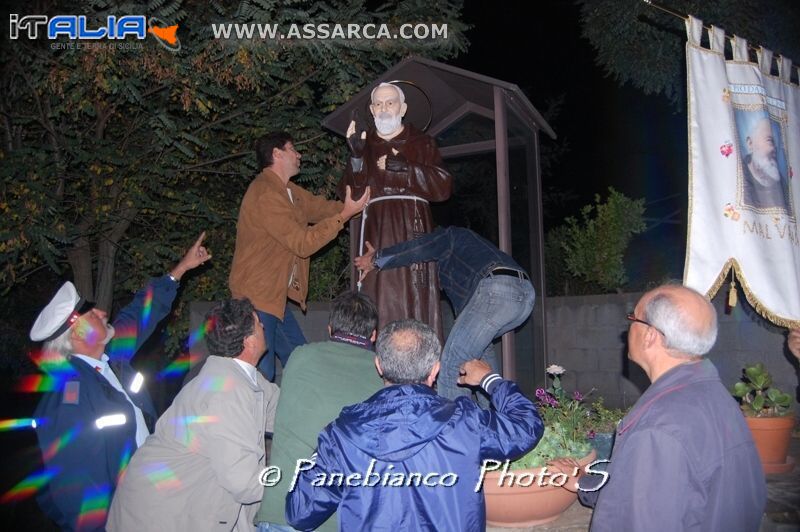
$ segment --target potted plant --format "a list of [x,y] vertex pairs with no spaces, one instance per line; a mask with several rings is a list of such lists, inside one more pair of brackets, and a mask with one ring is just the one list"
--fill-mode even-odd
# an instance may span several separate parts
[[608,408],[605,404],[603,398],[599,397],[592,404],[589,410],[586,424],[587,436],[592,446],[597,452],[597,459],[606,460],[610,457],[616,430],[618,423],[627,413],[629,409]]
[[765,474],[790,472],[794,466],[794,461],[787,458],[792,429],[795,423],[795,418],[791,409],[791,396],[772,386],[772,377],[761,362],[744,368],[742,380],[734,385],[732,392],[741,402],[741,408],[752,434]]
[[546,467],[548,462],[556,458],[569,457],[577,459],[582,466],[592,463],[596,455],[587,437],[586,424],[590,412],[584,404],[584,397],[578,390],[569,395],[561,385],[561,375],[566,372],[561,366],[551,365],[546,370],[553,381],[549,388],[536,390],[536,402],[545,426],[544,435],[535,448],[515,461],[498,466],[497,470],[487,472],[484,477],[483,486],[486,503],[487,523],[492,526],[509,527],[528,527],[556,520],[577,499],[577,495],[562,487],[570,479],[563,474],[553,475]]

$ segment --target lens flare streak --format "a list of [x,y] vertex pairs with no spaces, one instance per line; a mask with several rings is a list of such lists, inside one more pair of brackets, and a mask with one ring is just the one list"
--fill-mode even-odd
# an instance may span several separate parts
[[188,346],[190,349],[198,342],[205,338],[209,331],[213,328],[214,324],[213,319],[207,319],[198,329],[194,331],[190,334],[188,342]]
[[19,418],[17,419],[10,419],[0,420],[0,432],[5,431],[18,430],[30,428],[36,429],[38,423],[35,418]]
[[109,486],[105,485],[98,488],[94,488],[85,492],[77,522],[79,530],[101,527],[106,521],[108,508],[110,501],[110,491]]
[[136,347],[138,335],[138,331],[135,322],[126,326],[122,326],[115,328],[115,334],[108,347],[107,353],[112,360],[117,360],[121,359],[128,360],[133,356]]
[[158,463],[147,467],[145,473],[148,479],[158,491],[180,488],[181,484],[180,481],[172,470],[165,463]]
[[73,427],[53,441],[49,447],[42,453],[43,460],[47,462],[50,460],[70,443],[74,440],[78,433],[77,427]]
[[179,377],[189,371],[190,367],[196,363],[199,359],[199,356],[190,354],[190,355],[181,356],[172,361],[168,366],[161,370],[157,376],[158,379]]
[[145,330],[148,326],[150,321],[152,309],[153,297],[153,285],[148,285],[144,298],[144,302],[140,319],[140,330]]
[[0,499],[0,503],[6,503],[20,501],[33,495],[43,488],[59,471],[55,468],[50,468],[34,473],[25,478],[3,495]]
[[41,393],[54,391],[60,388],[59,387],[60,379],[50,375],[36,374],[38,375],[25,375],[21,377],[15,387],[15,391],[25,393]]

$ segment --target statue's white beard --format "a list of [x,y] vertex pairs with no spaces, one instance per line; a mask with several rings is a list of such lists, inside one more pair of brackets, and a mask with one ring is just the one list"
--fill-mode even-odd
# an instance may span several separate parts
[[375,126],[379,133],[383,135],[388,135],[397,131],[401,125],[402,118],[399,114],[395,115],[387,112],[382,112],[374,117]]
[[753,153],[751,157],[752,169],[753,177],[763,186],[771,186],[775,183],[780,181],[780,175],[776,158],[768,155],[764,155]]
[[105,338],[100,342],[104,345],[107,345],[115,335],[115,331],[114,327],[110,324],[106,324],[106,334]]

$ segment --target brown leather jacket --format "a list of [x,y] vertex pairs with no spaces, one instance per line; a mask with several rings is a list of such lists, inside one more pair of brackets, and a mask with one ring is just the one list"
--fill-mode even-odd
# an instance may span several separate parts
[[229,286],[234,298],[248,297],[257,309],[283,319],[287,297],[299,303],[304,311],[308,291],[309,257],[336,237],[344,224],[340,214],[344,204],[314,195],[293,183],[287,184],[293,199],[292,203],[279,176],[267,168],[255,177],[242,200],[237,225],[237,238],[229,281]]
[[[371,187],[371,198],[365,225],[365,239],[378,249],[411,239],[416,235],[430,232],[433,228],[431,210],[427,202],[401,199],[392,199],[375,202],[378,197],[393,195],[412,195],[433,202],[445,201],[451,196],[453,178],[443,166],[441,155],[433,139],[407,123],[400,134],[388,141],[381,139],[373,130],[368,133],[361,171],[355,173],[349,161],[337,192],[343,199],[346,185],[350,185],[356,198],[360,197],[366,185]],[[379,327],[398,319],[413,318],[428,324],[442,337],[439,286],[435,262],[383,271],[372,272],[364,279],[362,291],[374,299],[378,307]],[[391,154],[394,148],[407,159],[409,170],[404,172],[381,171],[377,166],[377,158]],[[360,217],[351,226],[351,240],[358,242],[361,222]],[[357,244],[350,248],[358,254]],[[353,270],[353,278],[357,279],[358,272]]]

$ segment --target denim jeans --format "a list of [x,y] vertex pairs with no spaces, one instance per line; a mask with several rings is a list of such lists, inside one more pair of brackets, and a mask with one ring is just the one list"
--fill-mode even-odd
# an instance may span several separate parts
[[287,304],[282,322],[276,316],[257,310],[258,315],[264,329],[267,346],[267,353],[259,360],[258,368],[266,379],[273,383],[275,379],[275,355],[279,358],[284,369],[292,351],[297,347],[307,343],[305,337],[288,305]]
[[274,523],[266,522],[258,522],[256,525],[257,532],[297,532],[295,529],[288,525],[283,525]]
[[[468,302],[457,318],[444,346],[441,359],[441,368],[437,383],[439,395],[451,399],[464,395],[469,396],[473,392],[470,388],[457,386],[460,365],[473,358],[482,359],[490,365],[493,372],[499,372],[500,368],[492,344],[493,340],[503,334],[520,326],[529,316],[533,308],[535,297],[534,289],[530,281],[511,276],[490,275],[479,282]],[[482,393],[478,393],[478,403],[483,407],[488,407],[490,403]]]

